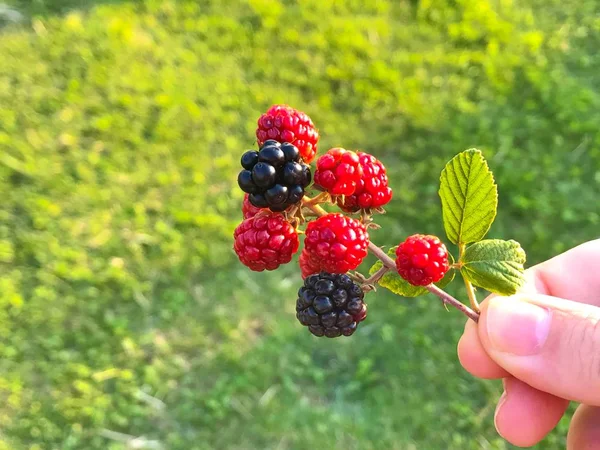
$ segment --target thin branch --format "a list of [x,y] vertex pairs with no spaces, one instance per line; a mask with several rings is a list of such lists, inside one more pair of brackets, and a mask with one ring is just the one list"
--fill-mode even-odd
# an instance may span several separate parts
[[310,200],[308,196],[304,196],[303,206],[314,205],[316,205],[322,202],[327,202],[330,198],[329,194],[326,192],[322,192],[311,199]]
[[392,270],[387,267],[383,266],[371,276],[369,278],[365,279],[363,283],[367,285],[373,285],[377,284],[382,277],[388,272]]
[[391,270],[396,270],[396,265],[394,260],[382,249],[372,242],[369,242],[368,248],[383,264],[386,267]]
[[315,200],[305,195],[302,202],[302,206],[307,208],[312,211],[312,212],[318,216],[323,216],[327,214],[327,210],[326,212],[321,206],[311,203]]
[[433,284],[429,284],[431,285],[425,286],[427,290],[437,296],[446,304],[450,305],[454,307],[460,311],[468,317],[477,323],[479,318],[479,314],[474,311],[470,308],[449,294]]

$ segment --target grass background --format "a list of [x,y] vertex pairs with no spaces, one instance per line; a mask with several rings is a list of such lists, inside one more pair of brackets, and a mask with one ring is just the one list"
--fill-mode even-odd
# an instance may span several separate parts
[[[0,435],[0,450],[83,449],[509,449],[494,431],[493,414],[501,383],[475,380],[460,368],[454,351],[464,320],[457,312],[445,312],[434,298],[402,299],[381,291],[370,297],[369,318],[352,339],[313,339],[294,319],[294,293],[301,281],[295,263],[275,273],[251,273],[238,264],[231,250],[231,233],[240,219],[241,192],[235,186],[239,153],[252,146],[256,118],[272,103],[285,102],[309,113],[321,131],[320,149],[339,146],[371,152],[387,164],[396,197],[372,240],[391,246],[413,232],[442,233],[438,180],[443,164],[457,152],[475,145],[484,150],[500,187],[500,210],[490,236],[520,240],[533,264],[599,234],[600,148],[600,4],[593,0],[436,0],[406,1],[254,0],[138,1],[11,0],[6,4],[23,15],[17,24],[4,12],[0,40]],[[537,448],[564,449],[568,419]],[[117,432],[141,438],[127,444]],[[457,282],[452,293],[465,297]]]

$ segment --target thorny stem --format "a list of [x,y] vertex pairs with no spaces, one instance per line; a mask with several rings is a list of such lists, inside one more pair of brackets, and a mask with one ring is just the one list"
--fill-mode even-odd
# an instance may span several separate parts
[[[479,304],[477,300],[474,288],[470,281],[466,279],[463,275],[462,277],[464,281],[467,293],[470,303],[472,309],[478,313],[480,312]],[[462,256],[465,250],[465,244],[461,244],[459,247],[459,261]]]
[[[429,292],[437,296],[442,300],[444,304],[451,305],[460,311],[469,318],[478,323],[479,314],[449,294],[433,284],[424,287],[429,291]],[[396,270],[396,265],[394,260],[383,250],[374,243],[370,241],[368,247],[371,252],[375,256],[382,262],[383,266],[379,271],[374,274],[372,278],[380,272],[381,272],[379,279],[389,270]],[[303,199],[303,206],[307,208],[317,215],[322,216],[328,213],[320,206],[312,203],[313,199],[306,196]]]

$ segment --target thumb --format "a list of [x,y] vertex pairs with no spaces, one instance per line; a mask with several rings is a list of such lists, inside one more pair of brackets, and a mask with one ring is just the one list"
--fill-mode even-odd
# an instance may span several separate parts
[[533,387],[566,399],[573,400],[595,406],[600,406],[600,308],[589,305],[538,294],[527,294],[508,297],[493,297],[483,304],[478,329],[479,337],[486,351],[494,361],[514,376]]

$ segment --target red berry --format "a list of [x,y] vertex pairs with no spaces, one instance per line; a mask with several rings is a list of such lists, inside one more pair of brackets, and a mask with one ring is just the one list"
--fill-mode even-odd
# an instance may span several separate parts
[[304,113],[286,105],[272,105],[258,120],[258,126],[256,133],[259,146],[262,147],[265,141],[272,139],[282,143],[286,142],[294,144],[298,149],[301,156],[305,163],[310,163],[314,158],[316,154],[319,135],[311,119]]
[[305,249],[313,266],[317,266],[322,270],[332,273],[345,273],[358,267],[367,255],[367,247],[369,243],[369,238],[366,228],[361,222],[338,213],[324,215],[309,223],[306,229]]
[[244,220],[234,231],[234,249],[241,262],[254,271],[275,270],[282,264],[290,262],[294,253],[298,250],[299,240],[295,228],[286,220],[282,214],[274,213],[265,213],[267,214],[252,217]]
[[363,174],[363,170],[359,160],[359,156],[354,152],[346,150],[342,148],[332,148],[324,155],[317,160],[317,169],[314,176],[315,183],[331,194],[349,196],[354,194]]
[[262,208],[255,207],[249,200],[249,194],[245,194],[242,206],[243,218],[245,219],[253,217],[262,211],[266,211],[266,209]]
[[311,260],[309,255],[306,251],[306,249],[303,249],[300,255],[299,260],[299,265],[301,270],[302,278],[304,279],[309,276],[320,272],[321,270],[320,266]]
[[372,155],[362,152],[358,152],[359,159],[362,170],[362,175],[353,194],[337,201],[340,208],[348,212],[355,212],[361,209],[371,209],[381,207],[387,204],[392,199],[392,191],[388,184],[388,179],[384,165]]
[[448,253],[446,247],[437,237],[428,235],[414,235],[409,237],[402,243],[398,247],[396,251],[396,266],[399,274],[412,285],[419,286],[425,286],[440,281],[449,270]]

